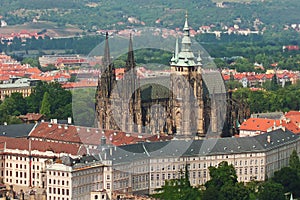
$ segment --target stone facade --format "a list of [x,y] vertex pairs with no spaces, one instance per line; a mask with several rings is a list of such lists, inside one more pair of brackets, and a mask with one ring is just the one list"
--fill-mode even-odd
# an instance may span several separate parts
[[[111,194],[138,195],[136,196],[154,194],[156,189],[161,188],[167,180],[180,178],[187,164],[189,173],[189,179],[192,186],[201,186],[210,179],[209,172],[209,166],[218,166],[219,163],[226,161],[234,166],[237,176],[239,182],[263,181],[273,176],[274,172],[289,164],[289,157],[294,149],[300,154],[299,146],[300,142],[299,136],[293,134],[292,132],[281,129],[253,137],[235,138],[214,138],[203,140],[178,140],[166,142],[142,143],[117,147],[110,147],[102,151],[98,154],[81,157],[81,164],[75,164],[72,168],[72,179],[70,179],[72,187],[72,199],[78,199],[87,198],[89,194],[93,197],[97,193],[106,198],[112,198]],[[47,179],[51,178],[48,171],[47,172]],[[79,189],[81,186],[86,189]],[[103,192],[106,191],[107,197]]]
[[[165,77],[167,83],[163,85],[155,84],[150,85],[145,84],[141,86],[140,82],[145,81],[139,79],[137,73],[134,58],[131,35],[130,37],[128,53],[124,75],[123,79],[116,81],[115,70],[110,57],[108,40],[108,36],[106,37],[105,48],[103,59],[103,63],[106,68],[102,73],[99,79],[98,87],[96,97],[96,103],[97,123],[98,127],[104,129],[121,130],[127,132],[149,133],[156,134],[174,134],[179,137],[190,138],[197,136],[205,136],[207,129],[209,123],[213,124],[211,130],[221,134],[221,130],[217,128],[216,111],[215,107],[211,106],[206,106],[207,103],[213,103],[213,101],[204,101],[203,83],[202,74],[202,66],[200,53],[196,59],[191,48],[190,30],[186,16],[185,24],[183,29],[184,33],[181,44],[181,49],[179,50],[178,39],[176,42],[175,52],[170,63],[171,69],[171,73],[169,77]],[[147,92],[151,94],[147,98]],[[205,119],[204,112],[208,116]],[[211,110],[215,108],[215,113]]]

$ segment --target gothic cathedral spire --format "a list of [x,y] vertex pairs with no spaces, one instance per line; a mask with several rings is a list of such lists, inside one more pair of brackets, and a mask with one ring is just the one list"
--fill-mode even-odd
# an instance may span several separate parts
[[130,34],[129,44],[128,53],[127,59],[126,61],[125,72],[127,72],[134,69],[135,68],[135,64],[134,55],[133,49],[132,36],[130,32]]

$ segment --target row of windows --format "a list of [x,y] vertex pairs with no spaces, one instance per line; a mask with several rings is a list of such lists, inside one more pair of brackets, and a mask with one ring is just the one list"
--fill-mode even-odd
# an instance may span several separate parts
[[[258,167],[252,168],[251,166],[248,170],[248,168],[244,168],[244,173],[242,168],[239,169],[239,175],[247,175],[249,170],[249,174],[254,174],[252,173],[257,174],[258,174]],[[260,169],[260,173],[264,173],[264,169],[262,166]]]
[[[27,183],[27,181],[25,180],[16,180],[16,184],[21,184],[22,186],[22,184],[26,185]],[[6,183],[10,183],[13,184],[13,179],[10,179],[6,178]]]
[[[83,176],[77,177],[74,179],[74,183],[75,185],[88,184],[98,182],[102,182],[103,180],[103,175],[101,174],[92,174],[92,175],[81,177]],[[107,175],[107,180],[110,180],[110,175]]]
[[56,185],[69,186],[69,181],[61,180],[57,180],[55,179],[51,180],[53,179],[49,179],[48,183],[51,184]]
[[49,175],[57,176],[64,177],[64,176],[68,177],[69,175],[69,174],[64,172],[60,172],[52,171],[54,172],[50,171],[49,170]]
[[70,192],[69,194],[69,189],[57,188],[53,187],[55,188],[49,187],[48,190],[49,194],[52,194],[65,195],[69,196]]
[[55,197],[49,196],[49,200],[69,200],[69,198],[59,197]]
[[[27,167],[27,166],[25,163],[24,165],[20,164],[15,164],[15,168],[18,169],[26,169]],[[6,167],[9,168],[7,167],[12,168],[13,168],[13,164],[11,163],[6,163]],[[2,166],[3,168],[3,164],[2,162]]]
[[[8,155],[7,154],[6,159],[15,160],[26,161],[28,161],[26,160],[30,158],[19,156]],[[39,162],[39,158],[32,157],[31,159],[32,161],[36,161]],[[5,157],[2,157],[3,160]]]
[[[156,178],[156,180],[160,180],[173,179],[180,178],[180,174],[178,173],[170,173],[166,174],[164,173],[162,174],[151,174],[151,181],[155,180],[154,179],[155,176]],[[206,178],[207,174],[207,172],[205,169],[202,173],[202,171],[194,172],[190,172],[190,177],[195,178],[204,178],[202,177]],[[147,177],[146,178],[147,180]]]

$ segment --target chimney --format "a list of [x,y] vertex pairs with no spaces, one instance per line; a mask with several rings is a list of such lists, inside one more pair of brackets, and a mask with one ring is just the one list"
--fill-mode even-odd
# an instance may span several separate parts
[[49,122],[48,127],[51,128],[52,126],[51,122],[50,124]]
[[70,117],[68,117],[68,124],[72,124],[72,118]]
[[101,141],[101,145],[106,145],[106,140],[105,136],[102,136]]
[[271,136],[269,134],[267,137],[267,142],[270,143],[271,143]]
[[63,127],[59,124],[58,127],[60,129]]

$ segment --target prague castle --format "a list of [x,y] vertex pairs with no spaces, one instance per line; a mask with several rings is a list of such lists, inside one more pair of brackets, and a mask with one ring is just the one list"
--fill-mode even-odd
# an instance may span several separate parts
[[175,48],[173,56],[170,60],[171,76],[155,78],[155,84],[147,84],[147,79],[139,79],[136,70],[132,38],[130,35],[128,52],[124,76],[121,80],[116,80],[115,67],[111,59],[108,39],[108,35],[106,35],[103,63],[104,69],[99,80],[96,96],[96,103],[97,125],[100,129],[121,130],[125,132],[130,132],[174,135],[179,138],[193,138],[206,136],[209,131],[215,137],[221,136],[226,109],[222,110],[227,105],[221,105],[226,103],[226,93],[223,81],[219,72],[204,72],[200,52],[196,55],[193,53],[189,27],[186,15],[181,44],[176,40]]

